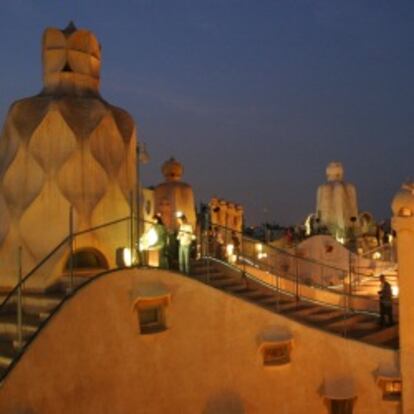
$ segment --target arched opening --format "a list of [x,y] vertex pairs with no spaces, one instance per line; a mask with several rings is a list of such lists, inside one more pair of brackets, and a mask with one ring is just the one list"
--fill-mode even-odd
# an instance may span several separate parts
[[[90,269],[108,269],[109,267],[108,263],[105,257],[101,252],[94,248],[83,248],[73,253],[72,260],[72,266],[73,270]],[[65,266],[65,270],[70,270],[71,264],[71,257],[68,257]]]

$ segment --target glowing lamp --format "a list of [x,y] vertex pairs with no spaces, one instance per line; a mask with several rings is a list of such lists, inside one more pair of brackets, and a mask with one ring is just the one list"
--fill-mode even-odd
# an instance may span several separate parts
[[124,265],[128,267],[132,266],[133,260],[133,256],[132,252],[130,248],[124,248],[123,251],[123,257]]
[[232,256],[234,252],[234,245],[232,244],[227,244],[226,248],[226,252],[228,257]]
[[232,244],[227,244],[226,247],[226,252],[227,258],[229,263],[232,264],[236,263],[237,259],[237,257],[234,253],[234,245]]
[[121,247],[116,250],[116,263],[118,267],[129,267],[133,266],[136,260],[136,255],[134,250],[133,249],[132,251],[130,247]]
[[392,294],[394,297],[398,297],[399,293],[399,286],[394,285],[391,287],[392,293]]
[[158,234],[155,228],[151,227],[141,238],[139,245],[139,250],[142,251],[150,249],[152,247],[157,244],[158,240]]

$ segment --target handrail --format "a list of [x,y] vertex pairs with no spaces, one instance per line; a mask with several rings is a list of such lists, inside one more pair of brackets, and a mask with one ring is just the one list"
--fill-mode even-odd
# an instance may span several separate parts
[[[277,251],[279,254],[287,256],[293,259],[301,260],[305,262],[311,263],[315,265],[323,266],[330,269],[343,272],[348,272],[348,269],[345,269],[341,268],[328,264],[324,262],[318,261],[315,259],[307,257],[302,257],[298,255],[296,255],[285,250],[278,248],[267,243],[259,242],[264,245],[269,249]],[[254,239],[248,238],[250,237],[243,236],[243,238],[253,242],[259,243]]]
[[[245,236],[242,232],[236,231],[234,232],[242,237],[242,241],[247,240],[250,242],[263,245],[272,250],[280,254],[293,259],[299,260],[316,265],[325,267],[325,268],[337,271],[348,273],[349,269],[340,268],[324,262],[318,261],[312,258],[299,256],[280,248],[247,236]],[[218,227],[223,230],[227,232],[231,232],[235,231],[227,227],[217,224],[211,226]],[[354,275],[365,276],[365,274],[353,271]]]
[[[222,229],[222,238],[214,237],[214,233],[210,234],[205,227],[202,232],[203,257],[209,260],[216,259],[223,261],[229,260],[223,250],[223,242],[232,244],[231,234],[238,236],[240,243],[237,253],[233,253],[238,263],[237,267],[245,275],[256,269],[269,274],[270,280],[266,275],[260,276],[255,273],[249,277],[261,283],[268,283],[278,291],[282,290],[279,281],[284,281],[282,285],[298,298],[302,297],[313,301],[317,300],[322,303],[333,304],[348,311],[355,310],[376,313],[378,306],[378,299],[370,295],[355,291],[355,285],[369,277],[365,273],[356,272],[355,260],[350,261],[348,269],[323,263],[313,259],[298,256],[263,242],[245,236],[240,232],[234,232],[229,228],[215,224],[212,228]],[[322,293],[319,294],[307,289],[316,289]],[[255,244],[262,244],[261,248],[256,250]],[[246,265],[250,265],[252,270],[247,269]],[[328,296],[321,292],[330,292]],[[266,254],[261,259],[260,254]]]
[[388,243],[384,243],[384,244],[377,246],[361,254],[361,257],[365,257],[371,255],[376,252],[381,250],[385,250],[389,249],[389,250],[393,249],[394,246],[392,244]]
[[20,287],[27,281],[29,277],[45,263],[50,257],[66,243],[68,242],[69,238],[69,236],[68,236],[62,241],[54,248],[37,264],[24,276],[20,282],[16,284],[14,288],[8,293],[6,297],[0,305],[0,311],[5,304],[10,298],[17,290]]
[[74,237],[91,232],[91,231],[95,231],[105,227],[107,227],[111,225],[117,224],[121,222],[126,221],[130,219],[130,216],[127,216],[120,219],[113,220],[113,221],[98,225],[94,227],[92,227],[88,229],[83,230],[73,233],[73,237]]
[[[47,261],[63,246],[68,242],[71,236],[69,234],[57,245],[43,258],[23,277],[21,281],[17,283],[11,291],[6,295],[5,299],[1,302],[0,307],[0,311],[10,299],[17,291],[21,287],[22,287],[27,280]],[[94,231],[109,226],[131,219],[129,215],[120,219],[117,219],[110,222],[105,223],[83,230],[74,233],[71,237],[74,237]]]
[[[223,265],[227,266],[236,271],[240,271],[254,281],[266,286],[271,289],[280,291],[286,294],[293,295],[293,293],[288,290],[282,289],[271,284],[259,278],[252,273],[248,271],[240,269],[239,267],[231,264],[221,259],[218,259],[213,256],[204,256],[203,259],[212,260]],[[367,299],[374,302],[379,302],[379,300],[369,297],[369,298],[362,295],[358,295],[354,293],[346,292],[333,289],[318,284],[314,284],[309,286],[322,290],[326,290],[335,295],[343,296],[343,297],[356,299],[360,298]],[[322,303],[328,306],[340,309],[342,308],[341,305],[329,304],[310,298],[306,297],[307,301]],[[375,315],[379,314],[377,311],[375,312],[367,310],[358,310],[359,313],[365,313]],[[291,281],[293,280],[281,275],[277,275],[272,273],[272,276],[286,280]],[[268,269],[272,266],[267,265]],[[302,284],[304,283],[300,282]]]

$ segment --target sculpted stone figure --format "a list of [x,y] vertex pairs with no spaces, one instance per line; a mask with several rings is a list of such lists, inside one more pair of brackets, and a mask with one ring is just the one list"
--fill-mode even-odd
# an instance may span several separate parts
[[[75,231],[83,230],[113,220],[128,216],[130,193],[135,189],[136,177],[135,163],[136,135],[134,121],[127,112],[106,102],[99,94],[101,47],[93,33],[87,30],[77,29],[72,23],[65,29],[47,28],[43,35],[43,89],[38,95],[17,101],[10,106],[0,140],[0,285],[12,286],[17,274],[16,253],[18,246],[22,246],[23,272],[28,271],[43,258],[68,235],[69,208],[73,205]],[[113,230],[104,230],[77,238],[76,249],[95,249],[108,265],[115,260],[115,248],[125,244],[125,235]],[[69,254],[66,250],[55,265],[63,270]]]
[[346,238],[348,230],[355,226],[358,215],[357,196],[355,186],[344,181],[344,170],[341,162],[331,162],[326,169],[327,183],[320,185],[317,191],[317,205],[316,207],[317,219],[319,219],[319,226],[326,226],[332,235],[340,239]]

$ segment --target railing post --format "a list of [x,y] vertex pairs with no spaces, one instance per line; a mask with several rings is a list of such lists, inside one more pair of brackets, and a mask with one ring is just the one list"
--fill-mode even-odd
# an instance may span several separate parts
[[134,208],[133,191],[130,191],[130,196],[129,194],[130,202],[130,247],[131,263],[131,267],[133,266],[135,254],[134,253]]
[[324,264],[321,264],[320,269],[320,286],[324,288],[327,286],[325,286],[324,275]]
[[280,288],[280,284],[279,273],[280,269],[277,268],[278,256],[280,254],[277,252],[275,252],[275,254],[273,266],[274,272],[276,279],[276,311],[279,312],[279,304]]
[[21,349],[23,344],[22,323],[22,266],[22,248],[20,245],[18,248],[18,278],[17,301],[17,343],[16,345],[18,349]]
[[349,276],[348,281],[349,285],[348,292],[348,311],[351,311],[352,306],[351,302],[352,298],[352,291],[353,293],[352,285],[352,281],[353,261],[352,252],[350,248],[349,251]]
[[204,261],[207,265],[206,280],[207,283],[210,283],[210,257],[212,253],[211,251],[210,253],[210,237],[212,237],[212,235],[210,232],[210,228],[211,224],[209,218],[208,218],[207,222],[205,225],[205,227],[202,232],[204,240],[203,239],[204,253]]
[[73,292],[74,288],[74,267],[73,263],[74,257],[74,228],[73,211],[73,207],[71,204],[69,211],[69,241],[70,257],[69,262],[70,282],[69,293]]
[[299,301],[299,261],[298,257],[295,258],[296,268],[296,284],[295,289],[296,301]]
[[239,261],[242,260],[242,267],[241,274],[242,282],[245,284],[246,288],[248,284],[246,274],[246,259],[248,255],[248,251],[247,251],[249,247],[248,244],[247,239],[245,239],[242,229],[240,241],[239,257]]

